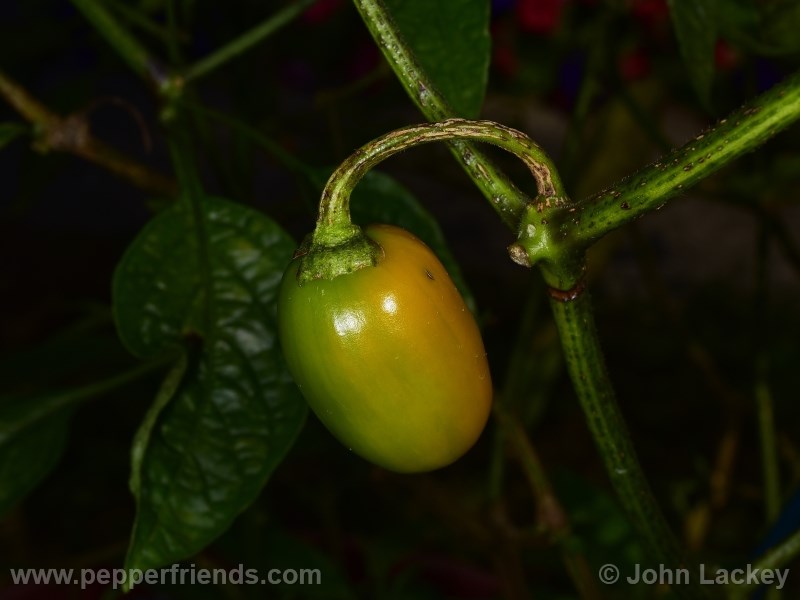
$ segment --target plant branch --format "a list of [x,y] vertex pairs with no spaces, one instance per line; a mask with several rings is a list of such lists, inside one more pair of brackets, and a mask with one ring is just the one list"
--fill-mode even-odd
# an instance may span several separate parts
[[612,187],[579,201],[568,201],[559,205],[531,208],[519,220],[516,261],[529,266],[539,263],[548,285],[567,294],[579,293],[584,252],[596,241],[613,230],[648,212],[661,208],[667,200],[713,173],[734,159],[755,148],[800,118],[800,72],[719,122],[717,126],[702,133],[686,144]]
[[[683,563],[682,553],[652,493],[639,463],[615,397],[605,366],[595,327],[589,294],[585,292],[568,301],[552,298],[551,303],[569,372],[588,424],[617,496],[634,527],[640,535],[650,556],[661,564],[676,568]],[[692,586],[680,586],[675,589],[680,595],[689,598],[704,597],[699,588]]]
[[174,181],[125,155],[92,136],[89,125],[84,114],[78,113],[62,117],[52,112],[31,95],[23,88],[0,70],[0,97],[4,98],[14,109],[34,126],[36,138],[35,147],[38,151],[45,153],[52,150],[70,153],[85,159],[109,171],[142,189],[162,195],[175,196],[177,189]]
[[562,211],[550,221],[568,245],[584,248],[614,229],[650,211],[660,208],[667,200],[710,175],[734,159],[752,150],[800,118],[800,72],[755,99],[707,131],[616,185],[572,205],[569,211]]
[[188,68],[184,74],[183,79],[187,82],[201,78],[227,62],[245,52],[260,43],[266,38],[289,23],[317,0],[296,0],[280,10],[259,24]]
[[140,42],[121,25],[99,0],[72,0],[73,4],[117,52],[133,71],[144,79],[152,83],[159,89],[168,83],[168,78],[164,68],[154,59]]
[[25,428],[65,408],[104,394],[128,384],[166,366],[173,357],[161,357],[154,360],[140,364],[128,370],[108,378],[100,380],[82,387],[33,399],[25,398],[15,399],[0,406],[2,410],[0,421],[0,444],[9,439]]
[[[371,34],[411,99],[429,121],[441,121],[458,116],[434,86],[411,52],[407,44],[403,41],[382,0],[353,0]],[[524,209],[527,198],[489,158],[471,143],[463,140],[452,140],[450,144],[451,150],[469,176],[503,220],[515,232],[517,227],[519,216]]]

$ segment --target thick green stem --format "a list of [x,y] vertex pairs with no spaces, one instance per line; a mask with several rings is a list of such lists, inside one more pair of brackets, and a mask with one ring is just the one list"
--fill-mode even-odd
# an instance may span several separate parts
[[[458,116],[434,86],[411,52],[407,44],[403,41],[382,0],[353,0],[371,34],[411,99],[429,121],[441,121]],[[506,224],[515,229],[519,220],[519,215],[525,206],[526,197],[489,158],[470,143],[462,140],[452,140],[450,144],[452,151],[470,177]]]
[[103,3],[97,0],[71,0],[76,7],[117,52],[133,71],[143,78],[153,83],[160,89],[167,81],[166,73],[159,63],[153,59],[143,45],[122,26],[107,10]]
[[317,0],[296,0],[261,23],[188,68],[184,75],[184,81],[191,81],[206,75],[227,62],[252,48],[281,28],[289,23]]
[[[629,518],[645,544],[649,554],[653,559],[669,568],[677,567],[683,563],[683,556],[650,488],[639,463],[615,397],[605,366],[595,327],[589,295],[585,291],[570,301],[553,298],[551,304],[571,378],[591,431],[617,496]],[[674,590],[683,597],[692,598],[705,597],[697,587],[678,586]]]
[[495,145],[514,154],[528,166],[536,182],[539,201],[557,204],[566,201],[563,187],[551,160],[537,144],[521,132],[489,121],[470,121],[459,119],[452,119],[439,123],[425,124],[398,129],[372,141],[360,148],[341,164],[331,176],[323,191],[314,241],[330,245],[343,242],[352,235],[349,208],[349,195],[363,175],[383,160],[418,144],[456,139],[470,139]]
[[584,248],[614,229],[648,212],[660,208],[667,200],[710,175],[737,157],[752,150],[800,118],[800,74],[796,74],[783,83],[768,91],[718,123],[715,127],[702,133],[683,146],[675,150],[621,182],[571,206],[569,212],[563,211],[550,221],[557,230],[553,236],[571,246]]

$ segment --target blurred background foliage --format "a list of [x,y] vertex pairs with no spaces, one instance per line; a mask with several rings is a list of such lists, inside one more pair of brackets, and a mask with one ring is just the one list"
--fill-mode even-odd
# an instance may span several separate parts
[[[795,127],[664,208],[600,242],[591,253],[591,286],[612,379],[652,486],[685,545],[702,561],[731,567],[752,559],[763,544],[797,529],[800,470],[799,370],[800,229],[800,135]],[[679,10],[662,0],[493,0],[485,55],[462,49],[478,73],[488,64],[488,83],[479,115],[524,130],[556,158],[570,194],[582,198],[656,158],[800,66],[800,6],[793,0],[701,0]],[[569,598],[577,596],[552,538],[543,527],[517,457],[492,424],[468,456],[440,473],[394,476],[346,453],[311,416],[293,449],[260,496],[221,539],[188,562],[207,567],[322,568],[323,586],[139,588],[133,598]],[[110,276],[123,251],[152,214],[171,201],[168,194],[135,186],[69,153],[42,150],[33,127],[0,101],[0,286],[0,417],[8,418],[17,402],[99,383],[136,364],[117,340],[110,312]],[[206,190],[266,212],[298,240],[313,227],[320,178],[359,145],[393,128],[422,120],[391,72],[353,7],[343,0],[320,0],[255,48],[198,81],[189,98]],[[573,526],[571,542],[593,570],[603,563],[635,564],[644,557],[612,495],[562,365],[540,278],[510,263],[504,251],[512,238],[441,144],[416,149],[381,166],[434,216],[475,300],[500,403],[523,424]],[[0,488],[0,565],[111,568],[122,562],[135,509],[128,487],[130,441],[159,384],[156,371],[37,426],[26,453],[0,459],[3,477],[26,477],[26,455],[47,468],[14,498]],[[53,113],[85,117],[92,135],[168,178],[173,176],[155,97],[66,0],[27,0],[0,4],[0,67]],[[104,0],[122,22],[159,54],[185,64],[208,54],[282,7],[284,2],[174,0],[178,37],[172,41],[166,29],[168,0]],[[766,507],[758,407],[773,406],[781,509]],[[0,598],[112,598],[115,594],[97,585],[88,590],[11,586],[7,571],[0,571]],[[458,54],[426,64],[458,88]],[[492,154],[525,190],[532,185],[514,158]],[[395,2],[410,22],[425,23],[426,2]],[[621,587],[600,590],[613,598],[652,597],[653,588]],[[467,94],[459,102],[464,113],[482,103]],[[455,13],[444,26],[460,25]]]

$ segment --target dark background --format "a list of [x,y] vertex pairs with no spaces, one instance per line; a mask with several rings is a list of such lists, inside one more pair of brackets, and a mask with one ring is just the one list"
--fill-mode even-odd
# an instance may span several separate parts
[[[752,558],[770,530],[766,524],[754,390],[760,372],[774,400],[783,495],[790,514],[800,471],[797,398],[800,271],[796,241],[799,224],[800,140],[794,127],[658,212],[603,240],[591,253],[591,286],[608,365],[643,464],[671,522],[708,564],[737,565]],[[567,598],[575,594],[550,542],[535,531],[532,501],[514,459],[508,459],[500,495],[490,493],[494,434],[491,424],[476,448],[455,466],[430,475],[398,476],[378,470],[341,448],[312,417],[297,444],[258,500],[222,539],[193,561],[198,565],[321,564],[325,589],[275,588],[268,597],[365,598]],[[656,0],[557,2],[510,0],[493,2],[491,68],[483,116],[524,130],[554,155],[571,195],[582,198],[650,161],[796,70],[800,49],[790,23],[800,26],[800,13],[787,2],[730,1],[718,38],[710,106],[699,102],[680,54],[666,4]],[[72,155],[38,152],[29,135],[0,148],[0,394],[32,394],[84,384],[134,363],[115,338],[109,307],[111,272],[127,245],[166,198],[143,191]],[[540,280],[508,260],[505,248],[513,239],[443,146],[420,147],[380,166],[410,189],[438,220],[475,296],[496,387],[525,424],[593,565],[637,562],[642,553],[615,502],[562,365]],[[356,147],[390,129],[423,120],[388,69],[352,5],[326,0],[243,56],[196,85],[198,101],[240,118],[310,166],[334,166]],[[57,467],[24,502],[0,519],[0,565],[113,568],[121,563],[135,508],[127,487],[131,438],[159,383],[157,375],[84,405],[76,412],[67,449]],[[28,0],[0,3],[0,67],[56,114],[87,113],[93,135],[166,175],[171,171],[155,98],[67,1]],[[207,190],[266,211],[298,240],[312,228],[316,201],[307,185],[276,159],[220,126],[206,126],[200,155]],[[253,0],[221,2],[178,2],[185,58],[196,60],[278,9]],[[94,598],[108,592],[14,587],[0,571],[0,598]],[[264,590],[206,588],[142,589],[137,597],[251,597]],[[509,157],[493,153],[520,185],[531,187],[521,166]],[[162,1],[130,3],[158,23],[164,20]],[[0,123],[22,119],[0,101]],[[618,597],[649,596],[651,589],[620,589]]]

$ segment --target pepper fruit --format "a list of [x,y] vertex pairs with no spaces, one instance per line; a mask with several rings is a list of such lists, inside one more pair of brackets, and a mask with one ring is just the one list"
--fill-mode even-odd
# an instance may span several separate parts
[[389,470],[406,473],[428,471],[448,465],[464,454],[476,441],[484,427],[491,409],[492,385],[484,347],[476,322],[440,261],[424,243],[405,230],[390,225],[371,225],[363,232],[377,250],[374,264],[330,277],[297,277],[303,256],[296,257],[285,271],[278,299],[279,336],[289,369],[314,413],[343,444],[362,457]]

